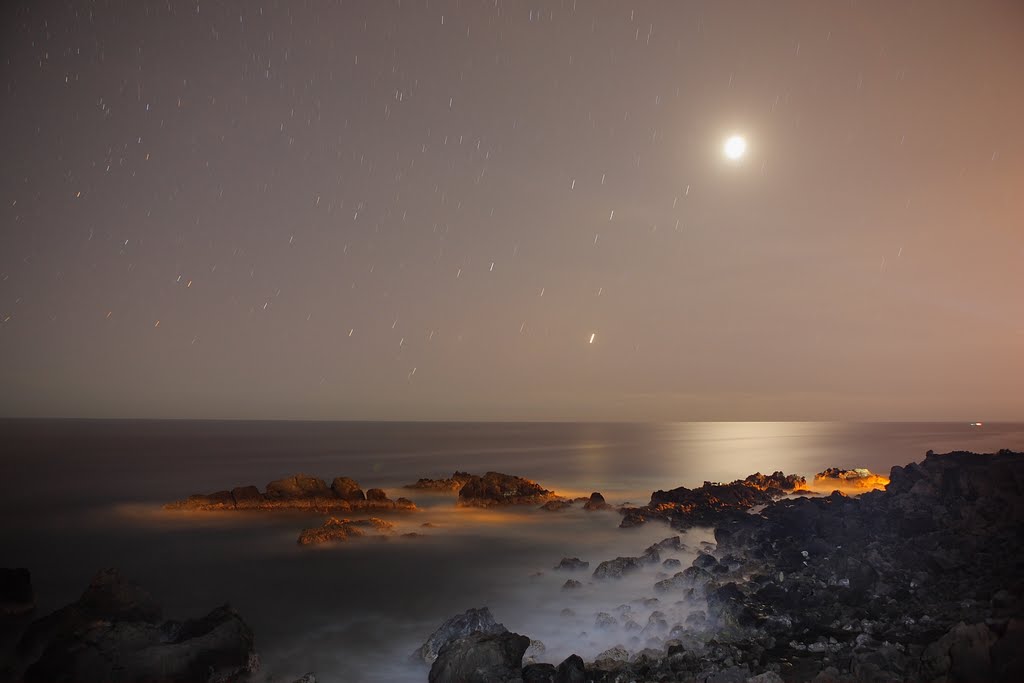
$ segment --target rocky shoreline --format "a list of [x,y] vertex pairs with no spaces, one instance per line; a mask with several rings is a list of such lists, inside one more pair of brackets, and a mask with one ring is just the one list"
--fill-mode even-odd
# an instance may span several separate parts
[[[677,534],[628,556],[607,559],[553,558],[554,570],[567,578],[555,600],[575,596],[585,583],[593,590],[629,579],[652,577],[647,595],[613,610],[590,614],[594,630],[622,641],[587,661],[575,654],[558,663],[546,662],[543,642],[507,630],[484,607],[451,617],[413,655],[430,683],[691,681],[695,683],[728,683],[933,681],[1024,681],[1024,454],[1004,450],[994,454],[928,453],[921,463],[892,468],[888,478],[862,470],[826,470],[814,479],[874,488],[852,498],[838,490],[826,496],[808,495],[804,478],[779,472],[723,483],[653,492],[647,506],[619,508],[624,529],[657,519],[684,533],[696,527],[712,528],[715,542],[690,549]],[[144,590],[110,570],[100,571],[77,602],[4,635],[12,642],[0,667],[3,680],[250,681],[259,667],[252,631],[227,604],[203,617],[181,623],[161,620],[161,610]],[[332,483],[300,475],[270,483],[262,493],[254,487],[189,498],[167,507],[190,510],[360,509],[359,505],[389,501],[378,488],[364,492],[354,480],[338,477]],[[552,511],[585,500],[584,510],[614,510],[599,493],[575,501],[562,498],[530,480],[494,472],[479,476],[458,472],[447,480],[420,480],[413,488],[458,492],[458,506],[536,505]],[[298,536],[302,545],[392,533],[394,524],[378,518],[355,520],[334,517]],[[35,599],[27,570],[3,570],[1,592],[5,617],[24,619]],[[567,605],[562,617],[579,617]]]
[[[558,664],[523,662],[530,638],[507,632],[456,633],[440,648],[427,677],[431,683],[510,681],[561,683],[648,681],[690,681],[703,683],[856,682],[913,681],[1017,681],[1024,675],[1024,454],[1002,451],[987,455],[959,452],[939,455],[929,452],[922,463],[891,469],[888,487],[851,498],[838,491],[825,497],[795,497],[762,503],[765,496],[797,488],[797,479],[773,475],[765,487],[744,482],[654,493],[648,507],[624,510],[625,519],[660,517],[682,531],[700,523],[714,526],[716,545],[697,556],[690,567],[652,586],[652,595],[692,609],[684,623],[671,624],[656,610],[631,647],[615,646],[587,663],[575,654]],[[612,579],[658,559],[658,550],[680,542],[677,536],[647,549],[639,556],[601,562],[592,576],[597,579]],[[765,506],[757,515],[745,512],[760,503]]]

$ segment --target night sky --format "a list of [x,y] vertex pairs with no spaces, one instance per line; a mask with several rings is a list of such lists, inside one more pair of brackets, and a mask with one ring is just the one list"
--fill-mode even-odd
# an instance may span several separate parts
[[[176,418],[722,420],[769,419],[1020,419],[1024,414],[1024,9],[1020,2],[540,2],[484,1],[9,2],[2,11],[2,231],[0,235],[0,415]],[[722,146],[733,133],[747,138],[746,155],[727,160]]]

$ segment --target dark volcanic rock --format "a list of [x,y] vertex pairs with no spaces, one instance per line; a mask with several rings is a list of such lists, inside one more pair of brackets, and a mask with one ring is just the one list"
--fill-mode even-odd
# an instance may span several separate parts
[[304,474],[299,474],[270,482],[262,494],[256,486],[237,487],[230,491],[193,495],[186,499],[164,505],[166,509],[213,511],[222,510],[261,510],[302,509],[322,511],[344,511],[414,510],[415,506],[409,499],[401,498],[391,501],[381,489],[371,489],[365,494],[354,479],[346,477],[335,478],[329,488],[324,480]]
[[649,504],[639,508],[624,507],[620,511],[624,516],[619,526],[626,528],[639,525],[650,519],[661,519],[680,529],[686,529],[698,525],[710,525],[718,522],[728,515],[736,516],[756,505],[766,504],[806,484],[803,477],[776,472],[768,476],[758,473],[728,484],[705,482],[701,487],[693,489],[682,487],[666,491],[653,491]]
[[542,504],[555,495],[534,482],[520,477],[494,472],[489,472],[481,477],[474,476],[467,480],[460,490],[458,501],[460,505],[484,507],[505,504]]
[[497,634],[474,633],[447,643],[440,651],[432,666],[428,677],[429,683],[501,683],[521,680],[523,655],[530,645],[530,638],[514,633],[506,632]]
[[451,478],[445,479],[435,479],[421,478],[415,483],[406,485],[404,488],[446,491],[458,491],[462,488],[463,484],[474,476],[466,472],[456,471]]
[[619,557],[612,560],[608,560],[600,563],[593,573],[594,578],[599,579],[620,578],[625,575],[638,570],[646,564],[661,562],[656,552],[651,555],[646,555],[642,557]]
[[587,677],[584,661],[577,655],[573,654],[560,663],[556,670],[555,683],[586,683]]
[[441,649],[450,642],[474,633],[485,634],[497,634],[506,633],[507,629],[501,624],[496,622],[487,607],[470,609],[463,613],[452,617],[445,621],[424,643],[412,656],[428,664],[436,660]]
[[523,683],[555,683],[557,670],[554,665],[543,663],[537,663],[524,666],[522,672],[522,679]]
[[253,634],[235,611],[225,604],[202,618],[183,622],[159,622],[161,610],[147,593],[134,583],[125,580],[114,570],[104,570],[97,575],[78,601],[32,623],[19,641],[17,650],[24,681],[214,681],[233,680],[258,670],[259,663],[253,648]]
[[572,590],[576,589],[581,588],[583,584],[576,580],[572,579],[568,579],[562,586],[562,590]]
[[30,572],[24,568],[0,568],[0,614],[8,616],[16,616],[26,614],[32,611],[35,606],[35,595],[32,585]]

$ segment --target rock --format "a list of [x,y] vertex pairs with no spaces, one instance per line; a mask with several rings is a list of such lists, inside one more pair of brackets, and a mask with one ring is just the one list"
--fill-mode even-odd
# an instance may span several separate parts
[[718,565],[718,561],[711,555],[706,553],[699,553],[691,564],[695,567],[706,570],[709,570]]
[[764,475],[759,472],[748,476],[743,481],[743,483],[763,491],[782,493],[792,492],[806,488],[806,479],[801,476],[792,474],[787,476],[782,471],[777,471],[770,475]]
[[413,653],[414,658],[429,664],[434,662],[443,646],[450,642],[474,633],[489,634],[497,634],[506,633],[507,629],[501,624],[496,622],[487,607],[470,609],[448,619],[428,637],[424,644]]
[[617,645],[598,654],[594,661],[595,668],[606,670],[614,669],[629,661],[630,655],[629,651],[621,645]]
[[588,569],[590,563],[586,561],[581,561],[579,558],[573,557],[571,558],[563,558],[556,567],[553,568],[556,570],[567,570],[572,571]]
[[668,558],[663,561],[662,564],[665,568],[676,568],[681,567],[681,561],[677,559],[673,558]]
[[577,580],[569,579],[562,585],[562,590],[573,590],[581,588],[583,584]]
[[294,683],[317,683],[317,679],[315,673],[312,672],[308,672],[298,679],[292,682]]
[[141,587],[122,578],[118,572],[109,569],[98,573],[78,601],[32,623],[17,646],[24,666],[23,679],[28,683],[35,681],[220,681],[243,677],[258,670],[259,661],[253,648],[253,633],[229,605],[218,607],[202,618],[183,622],[159,622],[161,609]]
[[237,487],[230,491],[193,495],[186,499],[166,504],[164,509],[209,511],[232,510],[268,510],[299,509],[325,511],[416,510],[415,503],[405,498],[389,500],[381,489],[371,489],[365,495],[355,480],[347,477],[336,477],[329,488],[323,480],[304,474],[298,474],[287,478],[271,481],[262,494],[256,486]]
[[956,680],[992,680],[992,666],[990,650],[998,639],[986,625],[981,623],[970,625],[960,622],[953,627],[940,639],[926,647],[922,657],[922,672],[928,680],[946,677]]
[[572,503],[564,500],[549,500],[539,508],[551,512],[556,512],[571,507]]
[[568,657],[562,662],[558,666],[556,670],[555,683],[586,683],[587,679],[586,671],[584,661],[578,655],[574,654]]
[[784,679],[777,673],[773,671],[767,671],[760,674],[747,678],[745,683],[784,683]]
[[619,557],[612,560],[608,560],[600,563],[593,573],[593,577],[596,579],[620,578],[628,574],[638,570],[648,563],[647,558],[637,557]]
[[829,468],[814,476],[814,487],[819,488],[828,487],[851,488],[863,490],[884,489],[890,482],[888,477],[870,472],[868,469],[860,468],[851,469]]
[[555,683],[557,670],[555,666],[547,663],[534,663],[523,666],[522,673],[522,679],[523,683]]
[[366,499],[369,501],[385,501],[389,500],[384,490],[379,488],[371,488],[366,491]]
[[611,505],[607,504],[602,494],[598,492],[593,492],[586,503],[583,505],[584,510],[591,511],[611,509]]
[[283,479],[272,481],[267,486],[263,497],[269,500],[301,500],[321,498],[330,499],[335,496],[326,483],[321,479],[300,473]]
[[354,520],[329,517],[320,527],[306,528],[300,534],[297,542],[301,545],[310,545],[328,542],[345,541],[351,538],[361,537],[365,535],[365,528],[379,532],[391,532],[394,528],[394,524],[378,518]]
[[459,491],[462,487],[464,483],[474,476],[465,472],[456,471],[451,478],[445,479],[428,479],[422,478],[413,484],[407,485],[403,488],[447,491]]
[[523,661],[527,664],[536,664],[546,651],[546,645],[540,640],[531,639],[529,647],[524,654]]
[[530,639],[525,636],[509,632],[493,634],[474,633],[449,642],[441,648],[428,676],[429,683],[493,683],[521,680],[523,655],[530,645]]
[[343,500],[352,502],[366,500],[366,495],[354,479],[347,477],[336,477],[332,482],[331,489],[335,496]]
[[0,568],[0,615],[9,616],[19,616],[31,612],[35,606],[35,596],[31,580],[31,575],[28,569],[22,568]]
[[605,612],[599,612],[595,618],[595,628],[606,630],[618,626],[618,620],[611,615]]
[[481,477],[473,476],[467,480],[459,491],[459,505],[486,507],[494,505],[513,504],[541,504],[549,500],[554,494],[534,482],[520,477],[494,472],[489,472]]

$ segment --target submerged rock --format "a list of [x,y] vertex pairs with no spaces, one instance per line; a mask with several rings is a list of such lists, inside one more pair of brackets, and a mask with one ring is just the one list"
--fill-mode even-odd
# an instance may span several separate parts
[[378,532],[390,532],[396,527],[393,523],[377,518],[353,520],[330,517],[321,526],[304,529],[300,534],[297,542],[301,545],[309,545],[348,540],[350,538],[361,537],[366,534],[365,530],[372,530]]
[[598,492],[593,492],[587,501],[583,506],[584,510],[591,511],[611,509],[611,505],[607,504],[602,494]]
[[210,494],[195,494],[186,499],[166,504],[165,509],[203,511],[305,509],[323,511],[415,510],[415,503],[405,498],[389,499],[381,489],[371,489],[365,494],[354,479],[337,476],[329,487],[324,480],[304,474],[298,474],[268,483],[263,493],[255,486],[243,486]]
[[542,509],[551,512],[555,512],[563,510],[572,506],[572,502],[563,500],[550,500],[539,507]]
[[510,632],[498,633],[474,633],[451,641],[442,647],[430,670],[428,678],[429,683],[497,683],[522,680],[522,659],[531,642],[528,637]]
[[30,624],[18,643],[17,654],[24,681],[159,681],[180,682],[236,680],[259,669],[259,660],[254,651],[252,631],[229,605],[222,605],[201,618],[182,622],[160,621],[161,609],[144,589],[122,577],[116,570],[108,569],[98,573],[78,601]]
[[590,563],[586,561],[583,561],[575,557],[570,558],[562,558],[558,565],[553,568],[556,570],[567,570],[571,571],[582,570],[589,568]]
[[430,664],[436,660],[440,651],[447,643],[475,633],[484,634],[497,634],[506,633],[507,629],[501,624],[496,622],[487,607],[469,609],[465,612],[447,619],[440,627],[431,634],[421,647],[412,654],[414,658]]
[[489,472],[482,476],[473,476],[465,482],[459,492],[459,505],[486,507],[495,505],[514,504],[541,504],[552,498],[554,494],[532,481],[516,476],[493,472]]

